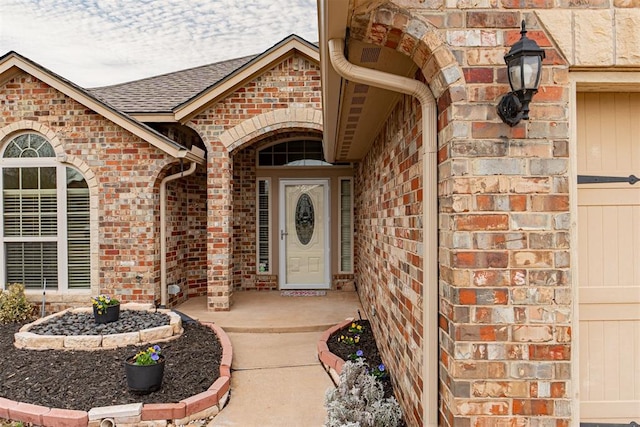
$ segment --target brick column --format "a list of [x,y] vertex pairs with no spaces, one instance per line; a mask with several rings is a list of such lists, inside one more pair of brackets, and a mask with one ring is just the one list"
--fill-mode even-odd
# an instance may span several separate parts
[[207,169],[207,224],[207,260],[208,264],[207,273],[207,299],[208,309],[218,311],[226,311],[230,309],[232,301],[232,282],[231,277],[233,268],[231,239],[232,231],[232,217],[233,213],[232,202],[231,168],[232,163],[225,147],[219,143],[212,142],[208,156]]
[[[511,129],[500,123],[472,123],[473,140],[454,139],[446,146],[452,173],[441,187],[448,194],[441,194],[441,321],[441,425],[455,426],[535,425],[528,423],[535,418],[537,426],[565,426],[571,418],[569,392],[571,365],[571,304],[569,244],[569,220],[567,124],[537,121]],[[504,133],[509,134],[507,139],[499,138]]]

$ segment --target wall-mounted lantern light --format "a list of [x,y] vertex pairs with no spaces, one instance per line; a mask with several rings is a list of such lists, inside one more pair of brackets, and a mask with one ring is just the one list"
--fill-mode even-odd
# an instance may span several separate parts
[[515,126],[521,119],[529,120],[529,104],[533,96],[537,92],[542,72],[542,64],[545,54],[535,41],[526,37],[525,20],[522,21],[521,39],[513,45],[511,49],[504,58],[508,69],[508,77],[512,92],[502,97],[497,108],[498,114],[503,121],[511,126]]

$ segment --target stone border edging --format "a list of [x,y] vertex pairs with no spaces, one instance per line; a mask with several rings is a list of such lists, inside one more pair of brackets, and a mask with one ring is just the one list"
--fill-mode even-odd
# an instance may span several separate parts
[[184,399],[177,403],[155,403],[149,404],[137,403],[93,408],[87,411],[60,409],[14,401],[0,397],[0,418],[29,423],[44,427],[98,427],[103,420],[111,420],[116,426],[159,426],[169,420],[176,424],[185,424],[191,421],[216,415],[226,404],[229,398],[231,370],[233,352],[230,339],[222,328],[212,323],[201,323],[214,331],[222,347],[222,353],[219,378],[205,391]]
[[321,336],[317,344],[318,358],[324,369],[330,376],[335,384],[339,384],[339,376],[345,363],[345,361],[330,351],[327,345],[328,340],[332,334],[353,322],[355,318],[348,318],[338,324],[333,326],[325,331]]
[[127,333],[98,335],[43,335],[29,332],[31,328],[57,317],[61,317],[68,313],[92,313],[94,309],[85,307],[77,308],[70,308],[36,320],[21,327],[19,331],[14,334],[14,344],[16,348],[30,350],[43,350],[47,349],[60,350],[89,350],[112,349],[132,345],[139,345],[149,343],[165,342],[179,337],[183,332],[181,317],[176,313],[168,309],[157,309],[151,304],[127,303],[121,305],[122,310],[157,312],[169,316],[169,325],[160,326]]

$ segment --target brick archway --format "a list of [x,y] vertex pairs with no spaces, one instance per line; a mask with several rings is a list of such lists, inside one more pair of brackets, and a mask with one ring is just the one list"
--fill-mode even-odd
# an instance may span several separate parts
[[271,111],[253,117],[227,130],[219,136],[219,140],[226,148],[229,153],[257,139],[259,139],[264,135],[286,129],[294,129],[313,130],[322,132],[323,128],[322,119],[322,111],[310,108],[285,108]]
[[355,10],[350,24],[350,37],[368,43],[395,50],[411,58],[416,65],[421,69],[425,79],[438,103],[440,113],[452,103],[457,101],[466,99],[466,84],[464,74],[449,45],[442,37],[438,29],[424,17],[391,3],[384,3],[371,10],[363,8]]
[[232,166],[231,153],[268,135],[293,129],[322,132],[322,110],[311,108],[284,108],[266,112],[250,118],[226,130],[216,137],[210,138],[200,130],[198,126],[190,124],[202,137],[208,152],[207,171],[208,251],[207,249],[208,266],[207,270],[208,308],[217,311],[228,311],[232,305],[233,285],[231,278],[233,262],[231,237],[233,232],[232,227],[233,204],[232,195]]
[[[441,369],[440,351],[433,351],[438,344],[439,298],[437,294],[438,271],[431,267],[438,262],[432,256],[444,251],[437,247],[437,239],[426,237],[431,233],[435,233],[438,226],[433,193],[443,190],[427,184],[436,180],[427,178],[436,166],[434,137],[437,125],[439,148],[445,154],[456,135],[453,131],[454,104],[463,104],[467,98],[465,75],[444,36],[444,32],[414,10],[406,9],[390,3],[384,3],[371,8],[356,8],[351,19],[349,39],[391,50],[408,57],[421,71],[414,78],[426,83],[437,102],[437,111],[421,112],[431,116],[423,117],[415,101],[405,97],[399,110],[406,113],[407,121],[394,124],[399,127],[422,120],[422,145],[430,148],[421,158],[422,172],[415,175],[422,190],[430,197],[423,200],[421,234],[415,240],[424,246],[430,245],[429,254],[421,253],[414,258],[420,260],[416,265],[417,274],[411,277],[417,284],[415,294],[413,289],[402,293],[403,297],[421,302],[399,316],[401,326],[391,325],[387,328],[380,322],[378,329],[387,329],[388,333],[383,332],[383,350],[387,355],[394,353],[398,344],[413,346],[411,352],[396,352],[390,368],[399,372],[399,398],[412,424],[437,425],[439,395],[438,374]],[[385,318],[384,306],[393,306],[396,296],[395,290],[384,293],[376,292],[375,283],[384,280],[384,276],[364,273],[355,278],[360,281],[361,289],[366,288],[363,300],[378,306],[379,319]],[[366,183],[375,180],[371,174],[360,179],[361,190],[369,193],[362,199],[375,200],[376,185],[367,187]],[[383,157],[373,154],[370,169],[375,170],[384,167]],[[357,232],[363,237],[373,222],[370,218],[363,217],[362,225]],[[364,262],[363,270],[373,271],[373,265],[383,265],[380,258]],[[405,147],[393,145],[393,151],[378,147],[378,153],[401,153]],[[438,168],[448,159],[446,155],[437,156]],[[393,253],[394,248],[376,247],[382,253]],[[410,328],[419,322],[423,327],[419,333]],[[421,159],[417,156],[415,160],[407,162],[417,166]],[[398,282],[402,283],[408,277],[398,274]],[[389,142],[393,137],[387,135],[379,139]],[[448,176],[446,163],[440,172]],[[441,206],[447,206],[445,202],[440,194]],[[438,118],[436,126],[433,120],[436,113]],[[378,220],[381,216],[371,216]]]

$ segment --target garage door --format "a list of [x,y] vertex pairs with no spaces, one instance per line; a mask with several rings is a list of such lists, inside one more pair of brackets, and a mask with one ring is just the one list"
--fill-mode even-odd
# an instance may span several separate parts
[[628,424],[632,421],[640,422],[640,183],[631,184],[640,173],[640,93],[578,93],[578,228],[579,250],[578,271],[579,289],[579,348],[581,421],[587,423]]

